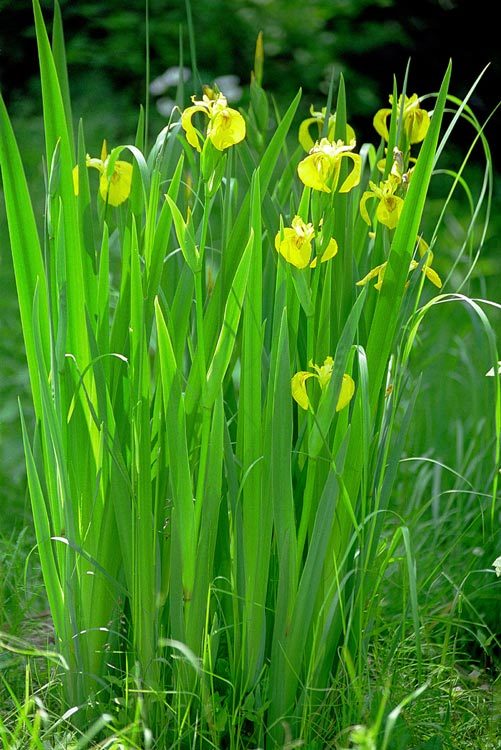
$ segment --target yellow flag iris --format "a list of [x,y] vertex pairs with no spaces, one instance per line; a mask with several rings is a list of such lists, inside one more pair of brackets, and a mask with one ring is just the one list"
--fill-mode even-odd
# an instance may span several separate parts
[[200,152],[201,148],[200,141],[196,130],[192,123],[192,118],[197,112],[201,112],[208,117],[209,121],[207,129],[207,136],[217,150],[222,151],[240,142],[245,138],[246,132],[245,120],[237,110],[228,107],[226,97],[219,92],[210,91],[209,95],[204,93],[202,100],[197,100],[196,96],[192,96],[193,105],[184,110],[181,117],[181,124],[186,133],[186,138],[189,143]]
[[[315,111],[311,105],[310,110],[311,116],[302,121],[299,127],[298,140],[303,149],[308,152],[314,147],[315,143],[321,135],[326,117],[326,107],[319,111]],[[336,119],[336,114],[334,113],[329,116],[329,122],[327,136],[328,140],[333,140],[335,131]],[[352,127],[346,123],[346,138],[349,143],[355,140],[355,133]],[[316,136],[314,140],[310,134],[312,126]]]
[[[298,174],[304,185],[313,189],[329,193],[337,190],[341,193],[348,192],[360,183],[361,165],[361,156],[352,152],[356,145],[354,141],[348,145],[341,140],[331,142],[327,138],[323,138],[311,148],[309,155],[298,164]],[[344,158],[348,158],[353,162],[351,170],[338,190],[338,185],[340,173],[341,163]]]
[[376,210],[376,217],[378,221],[391,229],[395,228],[398,222],[403,206],[403,199],[395,195],[395,192],[399,186],[400,181],[392,175],[385,181],[381,181],[378,187],[373,181],[369,182],[369,190],[363,193],[360,203],[360,209],[361,215],[365,222],[370,226],[372,222],[368,213],[366,205],[368,200],[375,199],[379,201]]
[[[317,379],[320,385],[322,392],[328,385],[331,378],[334,366],[334,360],[329,355],[321,366],[314,364],[311,361],[308,366],[316,372],[300,371],[294,375],[291,381],[291,385],[292,395],[294,399],[303,409],[307,410],[310,406],[310,401],[306,389],[306,383],[308,379],[313,378]],[[336,407],[336,412],[340,411],[347,406],[354,394],[355,386],[353,379],[347,374],[343,374],[341,389]]]
[[[418,95],[414,94],[410,97],[404,96],[403,109],[403,128],[409,144],[414,144],[423,141],[429,128],[430,120],[429,113],[425,110],[420,108]],[[391,115],[392,109],[384,108],[378,111],[374,117],[373,124],[377,132],[388,142],[389,137],[388,124],[388,119]],[[402,106],[402,94],[397,101],[397,113],[400,114]],[[388,101],[393,105],[393,97],[391,94]]]
[[[426,259],[422,267],[422,271],[428,280],[440,289],[442,286],[442,282],[438,274],[431,266],[433,259],[433,254],[426,243],[422,238],[418,238],[418,250],[420,258],[426,255]],[[358,287],[366,284],[374,278],[377,278],[374,288],[379,291],[382,285],[387,265],[387,262],[385,262],[368,271],[370,272],[364,278],[357,282]],[[418,261],[413,259],[410,264],[409,271],[416,269],[419,265]]]
[[[295,216],[291,223],[291,227],[285,227],[275,235],[275,248],[284,258],[288,262],[300,269],[308,267],[315,268],[317,264],[317,257],[310,261],[312,250],[312,240],[316,237],[314,228],[311,223],[305,223],[301,217]],[[338,246],[335,239],[331,238],[320,258],[320,262],[326,262],[335,256],[338,250]]]
[[[106,141],[103,141],[101,154],[101,158],[91,158],[88,154],[86,157],[86,166],[97,169],[100,173],[100,178],[99,189],[102,199],[109,204],[116,207],[125,201],[129,197],[131,189],[133,167],[130,163],[117,159],[114,164],[111,176],[107,174],[109,160],[108,159]],[[73,168],[73,182],[75,195],[79,195],[79,176],[78,165]]]
[[311,223],[306,224],[299,216],[295,216],[290,227],[285,227],[276,234],[275,241],[275,248],[288,262],[301,269],[307,267],[310,261],[312,247],[311,243],[315,235],[314,227]]
[[[422,267],[422,271],[431,283],[433,283],[439,290],[442,286],[442,282],[438,274],[431,266],[434,256],[425,240],[420,237],[418,239],[418,252],[421,259],[425,257],[425,261]],[[410,270],[417,268],[419,264],[416,260],[411,260]]]

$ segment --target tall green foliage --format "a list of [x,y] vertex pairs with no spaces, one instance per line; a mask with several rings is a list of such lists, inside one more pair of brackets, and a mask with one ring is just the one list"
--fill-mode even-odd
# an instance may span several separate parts
[[[301,186],[293,173],[300,154],[288,155],[287,138],[300,98],[299,92],[269,139],[267,131],[267,103],[258,76],[253,79],[247,129],[256,150],[246,141],[221,151],[207,138],[199,155],[187,142],[179,123],[173,120],[144,155],[144,119],[140,117],[136,144],[118,147],[89,164],[101,170],[99,193],[89,172],[82,123],[74,140],[58,6],[51,46],[37,0],[33,1],[40,62],[46,141],[47,192],[44,231],[40,241],[16,141],[4,105],[0,111],[0,154],[15,273],[36,418],[33,437],[22,423],[28,479],[40,557],[59,649],[67,662],[67,702],[80,706],[104,703],[117,675],[134,676],[145,705],[145,720],[171,742],[194,741],[188,729],[198,717],[198,732],[215,746],[232,723],[231,746],[241,746],[244,717],[254,722],[249,742],[263,742],[266,721],[269,747],[281,740],[283,719],[313,747],[311,718],[344,658],[356,670],[366,657],[370,634],[371,601],[386,564],[378,554],[380,512],[387,507],[404,437],[410,426],[414,393],[400,421],[388,382],[401,378],[394,356],[405,336],[405,322],[418,303],[429,260],[413,261],[440,135],[450,75],[447,69],[395,229],[379,220],[374,239],[358,212],[368,177],[379,182],[383,148],[364,146],[352,162],[363,171],[359,182],[340,156],[337,192]],[[274,250],[289,238],[294,215],[316,227],[318,260],[299,269]],[[404,106],[395,89],[384,176],[391,182],[393,147],[409,157]],[[418,664],[421,649],[411,542],[406,529],[401,530],[408,565]],[[370,267],[386,262],[381,291],[354,284]],[[310,408],[297,407],[290,384],[298,372],[309,382]],[[346,97],[342,82],[337,95],[335,137],[346,141]],[[113,192],[126,173],[133,183],[119,201]],[[322,256],[334,236],[339,253],[322,263]],[[350,381],[356,386],[341,409],[340,402]],[[408,289],[409,266],[420,269]],[[314,395],[312,377],[322,389]],[[123,167],[128,154],[134,167]]]

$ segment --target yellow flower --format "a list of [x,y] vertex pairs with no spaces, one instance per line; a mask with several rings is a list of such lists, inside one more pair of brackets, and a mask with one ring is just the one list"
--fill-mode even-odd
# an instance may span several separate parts
[[[310,108],[311,117],[302,121],[299,128],[298,139],[300,144],[305,151],[309,152],[315,145],[314,140],[310,134],[310,127],[314,124],[318,137],[320,137],[324,124],[326,113],[326,107],[319,111],[315,111],[312,104]],[[336,121],[336,114],[334,113],[329,116],[329,124],[327,138],[332,141],[334,137]],[[352,127],[346,123],[346,138],[350,142],[355,140],[355,133]]]
[[379,201],[376,211],[376,217],[378,221],[391,229],[395,228],[398,222],[403,206],[403,199],[394,194],[400,183],[399,179],[392,175],[385,181],[381,181],[379,187],[374,182],[370,181],[369,186],[370,190],[364,192],[360,202],[360,209],[361,215],[365,222],[370,226],[371,220],[367,211],[366,204],[368,200],[375,198]]
[[288,262],[301,269],[309,265],[311,254],[311,242],[315,235],[314,229],[311,223],[306,224],[299,216],[295,216],[290,227],[286,227],[281,231],[278,232],[275,238],[275,248]]
[[219,92],[206,89],[208,93],[204,93],[202,100],[197,100],[196,96],[192,96],[193,105],[184,110],[181,119],[181,124],[186,133],[187,141],[200,152],[201,148],[197,132],[192,123],[192,117],[197,112],[201,112],[209,118],[207,130],[207,136],[217,150],[222,151],[238,143],[244,139],[246,134],[245,120],[237,110],[228,107],[226,97]]
[[[426,243],[422,238],[418,238],[418,251],[421,258],[426,254],[427,258],[422,267],[422,271],[429,280],[439,289],[442,287],[442,282],[436,271],[431,266],[433,259],[433,254]],[[377,281],[373,288],[379,291],[383,283],[385,271],[387,266],[387,261],[368,271],[369,273],[365,277],[355,284],[361,287],[377,276]],[[419,263],[413,259],[410,264],[409,271],[411,271],[418,267]]]
[[[321,386],[322,392],[328,385],[332,375],[334,364],[333,357],[327,356],[323,365],[319,366],[310,362],[308,366],[317,372],[307,372],[301,371],[295,374],[291,381],[291,385],[292,395],[294,399],[303,409],[308,410],[310,403],[306,389],[306,381],[310,378],[316,378]],[[347,406],[353,396],[355,389],[355,385],[353,379],[347,374],[343,374],[341,389],[336,407],[336,412],[338,412]]]
[[[285,259],[285,260],[301,270],[309,265],[312,269],[316,267],[318,258],[316,257],[310,262],[312,247],[312,241],[315,236],[315,232],[312,223],[306,224],[301,217],[295,216],[291,223],[291,227],[285,227],[275,235],[275,248]],[[338,246],[335,239],[332,237],[320,258],[320,262],[326,262],[335,256],[338,250]]]
[[[130,163],[120,160],[115,161],[111,177],[107,176],[108,162],[106,139],[102,145],[101,158],[91,158],[87,153],[86,160],[86,166],[96,168],[100,173],[100,182],[99,186],[100,194],[104,201],[113,206],[117,206],[124,202],[130,195],[133,168]],[[73,182],[75,195],[79,195],[79,183],[78,164],[73,169]]]
[[[331,238],[328,243],[326,248],[320,257],[320,262],[323,263],[333,258],[337,254],[338,250],[338,246],[337,241],[333,238]],[[318,256],[312,260],[310,264],[310,268],[314,268],[317,266]]]
[[[413,144],[421,142],[425,138],[430,122],[430,117],[428,112],[419,107],[419,99],[417,94],[414,94],[410,97],[404,96],[403,119],[403,128],[409,144]],[[387,122],[392,110],[384,108],[379,110],[374,117],[373,124],[378,134],[388,141],[389,137],[388,126]],[[397,113],[400,114],[402,102],[402,95],[400,95],[397,104]],[[389,101],[393,105],[393,96],[390,94]]]
[[380,290],[384,279],[384,274],[387,266],[387,262],[383,263],[370,270],[368,274],[362,279],[355,284],[358,286],[362,286],[366,284],[371,280],[377,276],[377,281],[374,287],[378,292]]
[[[431,266],[434,256],[427,243],[420,237],[418,239],[418,250],[420,258],[427,257],[422,267],[422,271],[429,280],[439,289],[442,287],[442,282],[439,276]],[[410,270],[414,270],[420,264],[415,260],[411,260]]]
[[329,193],[336,190],[339,178],[342,159],[346,157],[353,161],[353,167],[339,189],[340,193],[348,192],[359,183],[361,170],[361,155],[351,153],[355,146],[354,140],[348,146],[341,140],[331,142],[327,138],[323,138],[311,148],[309,155],[298,164],[298,174],[303,184],[313,189]]

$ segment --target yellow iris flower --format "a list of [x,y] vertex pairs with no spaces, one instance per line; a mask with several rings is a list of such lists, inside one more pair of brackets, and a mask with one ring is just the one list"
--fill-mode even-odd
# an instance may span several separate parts
[[[97,169],[100,173],[100,178],[99,189],[102,199],[109,204],[116,207],[125,201],[129,197],[131,189],[133,166],[129,163],[118,159],[115,161],[112,175],[109,178],[107,174],[108,164],[107,145],[105,140],[102,147],[101,158],[91,158],[87,153],[86,158],[86,166]],[[73,182],[75,195],[79,195],[79,179],[78,164],[73,169]]]
[[[433,283],[439,290],[442,286],[442,282],[439,276],[431,266],[433,261],[434,256],[428,245],[422,237],[418,237],[418,249],[419,257],[422,258],[426,255],[426,259],[422,267],[422,271],[432,284]],[[410,270],[414,270],[419,264],[416,260],[412,260],[410,266]]]
[[[433,259],[433,254],[426,242],[422,238],[418,238],[418,250],[420,258],[427,254],[427,257],[422,267],[422,271],[431,283],[433,283],[439,290],[442,286],[442,282],[439,276],[431,266]],[[368,271],[369,273],[355,285],[361,286],[365,285],[372,279],[377,277],[377,281],[373,287],[378,291],[381,289],[387,265],[387,261]],[[411,271],[418,267],[419,263],[413,259],[410,264],[409,271]]]
[[[298,140],[303,149],[308,152],[314,147],[316,141],[320,136],[324,125],[326,113],[326,107],[319,111],[315,111],[311,105],[310,110],[311,117],[302,121],[299,127]],[[334,113],[329,116],[329,123],[327,137],[331,142],[334,138],[336,120],[336,114]],[[355,133],[352,127],[346,123],[346,137],[348,142],[355,141]],[[318,138],[314,140],[310,134],[310,129],[313,125],[316,130]]]
[[[306,381],[310,378],[316,378],[320,385],[322,391],[327,387],[332,375],[334,364],[333,357],[327,356],[323,365],[319,366],[310,362],[308,366],[316,371],[310,372],[301,371],[295,374],[291,381],[291,385],[292,395],[294,399],[303,409],[308,410],[310,403],[306,389]],[[336,412],[338,412],[347,406],[354,394],[355,386],[353,379],[347,374],[343,374],[341,389],[336,407]]]
[[351,170],[339,189],[340,193],[348,192],[360,183],[361,165],[361,158],[359,154],[351,153],[357,144],[353,141],[348,145],[341,140],[331,142],[327,138],[323,138],[311,148],[309,155],[298,164],[298,174],[304,185],[313,189],[329,193],[336,191],[339,179],[342,158],[352,159],[353,165]]
[[206,89],[210,94],[204,93],[202,100],[197,100],[196,96],[192,96],[193,105],[184,110],[181,117],[181,124],[186,133],[186,138],[189,143],[200,152],[201,146],[197,132],[192,123],[192,119],[195,113],[201,112],[209,118],[207,130],[207,136],[217,150],[222,151],[238,143],[244,139],[246,134],[246,126],[244,118],[237,110],[228,107],[226,98],[222,93]]
[[391,229],[395,228],[398,222],[404,203],[403,199],[395,195],[395,192],[399,186],[401,180],[390,174],[389,178],[385,181],[380,182],[379,187],[372,181],[369,182],[369,190],[363,193],[360,203],[360,209],[361,215],[365,222],[370,226],[372,222],[367,211],[366,205],[367,201],[376,198],[379,202],[376,211],[376,217],[378,221]]
[[[316,235],[312,223],[306,224],[301,217],[295,216],[291,223],[291,227],[286,227],[277,233],[275,240],[275,248],[285,259],[285,260],[301,270],[309,265],[313,269],[317,264],[317,256],[310,262],[312,247],[312,241]],[[333,237],[328,244],[320,259],[321,262],[326,262],[336,255],[338,248],[336,240]]]
[[[414,94],[410,97],[404,96],[403,117],[403,128],[409,144],[414,144],[423,141],[429,128],[430,120],[429,113],[419,107],[419,99],[417,94]],[[388,141],[389,137],[388,126],[387,121],[391,114],[391,109],[383,108],[378,111],[374,117],[373,124],[378,134]],[[402,94],[397,101],[397,113],[400,114],[402,103]],[[388,101],[393,105],[393,97],[391,94]]]

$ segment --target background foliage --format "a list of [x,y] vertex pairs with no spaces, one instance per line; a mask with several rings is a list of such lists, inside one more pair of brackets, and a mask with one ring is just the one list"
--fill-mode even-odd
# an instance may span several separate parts
[[[402,78],[407,61],[411,59],[411,87],[421,92],[433,90],[450,57],[454,61],[453,78],[456,96],[464,96],[477,74],[489,63],[490,69],[476,91],[472,103],[480,120],[488,113],[501,70],[497,26],[489,21],[490,13],[487,1],[475,3],[475,12],[464,0],[426,0],[412,4],[390,0],[311,0],[306,4],[301,0],[199,0],[192,5],[199,66],[209,80],[219,75],[236,74],[246,85],[251,68],[257,31],[264,32],[266,64],[264,81],[267,91],[287,103],[299,84],[304,89],[303,110],[310,101],[318,106],[325,97],[331,73],[344,74],[350,93],[349,114],[360,130],[360,141],[372,137],[369,116],[388,98],[394,74]],[[61,0],[73,97],[82,97],[95,107],[104,94],[129,104],[132,113],[121,121],[132,129],[139,103],[144,100],[144,0],[130,0],[125,6],[120,0],[72,2]],[[0,0],[0,80],[4,99],[24,97],[36,93],[37,61],[30,0]],[[149,0],[152,78],[179,62],[179,28],[184,27],[184,61],[189,62],[184,1]],[[52,0],[44,0],[42,9],[52,10]],[[498,153],[497,143],[492,142],[493,150]]]

